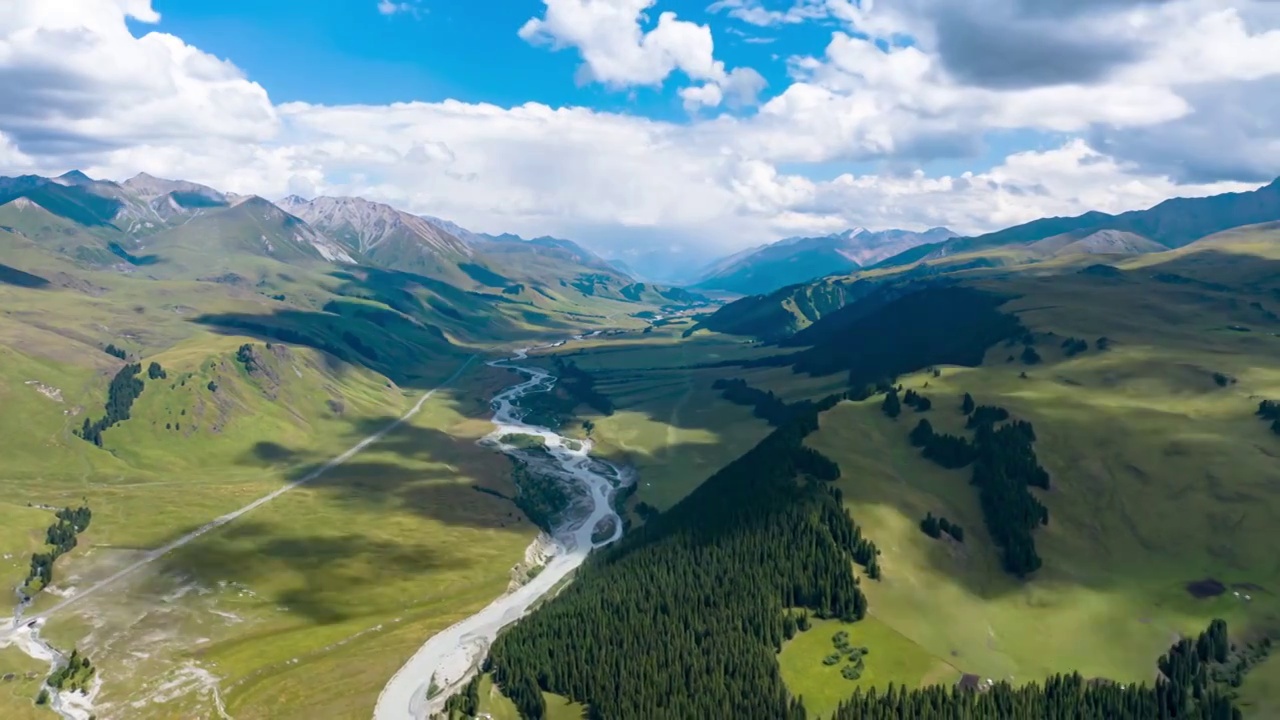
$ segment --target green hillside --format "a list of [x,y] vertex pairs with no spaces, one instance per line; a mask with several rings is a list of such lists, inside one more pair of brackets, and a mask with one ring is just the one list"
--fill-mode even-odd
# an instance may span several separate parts
[[[462,286],[403,271],[329,262],[321,237],[300,220],[259,199],[201,205],[199,213],[135,237],[116,227],[85,226],[33,204],[9,203],[0,212],[0,396],[0,451],[7,460],[0,482],[0,574],[9,588],[27,587],[34,613],[54,607],[154,549],[302,478],[309,481],[228,525],[209,532],[55,614],[42,634],[57,647],[80,648],[105,681],[95,704],[100,717],[168,718],[217,712],[203,672],[217,677],[221,701],[234,717],[365,717],[382,684],[427,636],[485,605],[507,587],[537,529],[516,506],[508,461],[475,443],[489,430],[489,399],[510,377],[478,361],[503,347],[557,339],[592,328],[643,323],[628,316],[685,300],[665,289],[591,295],[558,286],[559,276],[525,268],[533,295]],[[31,555],[49,553],[45,531],[57,522],[52,508],[84,506],[93,514],[73,546],[53,558],[48,580],[29,581]],[[342,465],[317,474],[331,459],[390,425],[437,387],[418,414]],[[0,693],[0,716],[28,717],[34,695]],[[146,658],[119,649],[147,646]]]
[[[1273,221],[1185,237],[1144,215],[1122,227],[1042,227],[1055,233],[799,284],[718,307],[694,292],[634,281],[566,241],[490,241],[471,247],[438,223],[417,236],[394,231],[376,260],[377,222],[338,240],[271,202],[148,177],[91,191],[93,181],[66,176],[74,193],[22,179],[7,181],[15,199],[0,207],[0,445],[0,579],[52,615],[43,637],[89,658],[104,681],[94,709],[100,716],[277,718],[366,717],[384,683],[424,641],[537,572],[525,550],[553,513],[507,459],[476,442],[490,431],[491,399],[517,377],[482,361],[514,348],[587,335],[531,354],[560,378],[552,390],[523,401],[531,415],[639,475],[619,499],[627,533],[494,643],[476,694],[495,716],[846,718],[889,712],[882,694],[893,682],[902,708],[957,707],[1070,717],[1082,703],[1107,716],[1160,701],[1187,713],[1269,713],[1275,659],[1246,674],[1280,630],[1273,529],[1279,521],[1280,231]],[[27,717],[26,677],[0,696],[0,716]],[[1256,212],[1238,196],[1194,232]],[[188,537],[105,587],[96,584]],[[208,524],[265,497],[270,500],[223,524]],[[1158,667],[1171,682],[1151,691]]]
[[1270,184],[1251,192],[1225,194],[1201,198],[1175,198],[1164,201],[1149,209],[1112,215],[1096,211],[1069,218],[1047,218],[973,237],[955,239],[913,248],[879,263],[878,267],[904,266],[921,260],[1013,245],[1024,245],[1066,234],[1086,234],[1109,230],[1127,233],[1165,248],[1179,248],[1201,238],[1236,227],[1280,220],[1280,177]]
[[[711,653],[728,685],[777,672],[792,696],[803,695],[809,713],[827,717],[858,687],[950,685],[963,676],[1018,685],[1066,672],[1133,685],[1153,682],[1158,660],[1179,636],[1195,637],[1217,617],[1226,620],[1239,653],[1255,653],[1262,639],[1280,634],[1280,609],[1271,590],[1280,582],[1269,556],[1280,509],[1275,461],[1280,437],[1258,413],[1260,400],[1280,398],[1280,373],[1272,360],[1280,349],[1280,237],[1268,226],[1225,232],[1170,252],[1126,256],[1072,255],[1049,261],[902,277],[805,321],[785,304],[801,291],[829,293],[837,278],[731,304],[716,314],[768,307],[746,333],[783,341],[760,347],[708,329],[708,320],[553,351],[591,370],[617,401],[614,415],[595,422],[596,441],[641,465],[658,460],[637,493],[645,532],[584,571],[579,593],[550,603],[498,653],[496,681],[517,707],[535,707],[524,673],[551,667],[563,623],[573,621],[578,652],[598,653],[615,677],[649,673],[677,697],[652,697],[561,668],[533,685],[597,707],[654,702],[678,715],[699,703],[696,678],[669,686],[646,660],[685,629],[654,632],[652,623],[630,627],[590,615],[590,597],[603,598],[613,614],[649,613],[648,593],[623,591],[639,572],[655,597],[684,597],[679,560],[659,549],[687,534],[724,551],[752,542],[750,530],[709,530],[710,496],[725,502],[724,472],[670,473],[710,445],[760,441],[783,404],[841,394],[853,398],[822,406],[805,445],[837,464],[840,478],[830,482],[859,529],[879,550],[879,579],[861,573],[868,615],[847,625],[822,619],[780,646],[771,671],[756,651],[774,642],[766,625],[758,642],[732,635],[742,663]],[[1046,472],[1048,489],[1023,489],[1046,508],[1047,524],[1028,531],[1040,566],[1021,577],[1006,570],[1010,545],[992,539],[997,506],[985,507],[970,464],[949,469],[912,444],[912,430],[925,418],[934,432],[978,442],[961,406],[964,393],[1034,428],[1033,458]],[[871,650],[859,679],[851,682],[825,664],[833,634],[843,629]],[[1273,659],[1246,677],[1238,702],[1248,717],[1264,717]],[[884,411],[888,382],[931,401],[925,412],[903,403],[891,418]],[[732,399],[713,388],[717,378],[736,378],[776,399]],[[713,595],[681,602],[756,605],[730,582]],[[927,514],[964,528],[963,542],[921,532]],[[823,477],[797,461],[792,473]],[[614,655],[604,645],[647,649]]]

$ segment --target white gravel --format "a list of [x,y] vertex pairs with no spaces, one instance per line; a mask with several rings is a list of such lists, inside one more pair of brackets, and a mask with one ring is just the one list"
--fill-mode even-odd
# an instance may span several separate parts
[[[530,378],[495,396],[494,430],[481,442],[508,451],[497,438],[513,433],[542,436],[548,450],[559,463],[564,480],[585,487],[592,502],[589,510],[556,531],[554,553],[542,572],[525,585],[497,599],[478,612],[430,638],[389,681],[379,696],[374,712],[374,720],[421,720],[442,709],[445,700],[472,677],[500,630],[523,616],[531,606],[583,562],[592,548],[593,529],[605,518],[613,518],[613,534],[593,547],[611,543],[621,536],[621,521],[610,506],[616,483],[624,483],[629,479],[614,465],[590,458],[591,442],[582,442],[575,451],[567,448],[563,437],[548,428],[522,423],[512,402],[526,394],[550,390],[557,378],[539,368],[515,365],[508,361],[491,361],[490,365],[514,369]],[[429,701],[426,695],[433,676],[440,691]],[[526,359],[527,349],[519,351],[511,361]]]

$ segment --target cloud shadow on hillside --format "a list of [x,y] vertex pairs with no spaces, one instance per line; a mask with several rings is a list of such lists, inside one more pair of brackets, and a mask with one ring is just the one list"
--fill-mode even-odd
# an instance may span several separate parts
[[373,584],[466,566],[466,559],[443,553],[438,547],[416,542],[393,542],[369,537],[358,532],[311,533],[253,520],[240,520],[173,551],[159,562],[161,573],[194,576],[208,586],[219,582],[240,583],[252,589],[272,586],[271,580],[284,572],[301,582],[270,595],[269,600],[318,625],[336,623],[349,618],[354,595]]
[[342,370],[345,363],[367,367],[387,376],[403,387],[428,390],[446,377],[423,362],[421,358],[438,359],[446,342],[425,328],[414,331],[399,329],[395,332],[389,332],[363,319],[345,318],[334,314],[296,309],[284,309],[268,314],[230,313],[201,315],[191,320],[220,334],[251,337],[267,342],[278,342],[312,348],[323,353],[331,370]]
[[47,289],[51,285],[48,280],[40,276],[20,270],[4,264],[0,264],[0,283],[28,289]]

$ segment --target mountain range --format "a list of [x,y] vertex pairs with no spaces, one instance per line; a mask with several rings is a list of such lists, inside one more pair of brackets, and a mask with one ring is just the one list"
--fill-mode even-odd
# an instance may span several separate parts
[[[828,272],[805,281],[785,285],[760,283],[761,290],[725,305],[701,321],[699,327],[724,333],[750,335],[769,341],[812,336],[806,329],[855,304],[864,310],[925,286],[954,282],[959,277],[978,277],[1009,272],[1057,274],[1073,268],[1099,276],[1122,275],[1110,263],[1135,269],[1162,263],[1212,265],[1220,255],[1230,256],[1225,263],[1235,268],[1236,281],[1246,276],[1253,285],[1275,279],[1274,264],[1259,264],[1255,273],[1241,273],[1239,258],[1257,250],[1264,256],[1274,252],[1275,229],[1280,228],[1280,183],[1280,178],[1254,191],[1197,198],[1173,198],[1147,209],[1114,215],[1095,211],[1074,217],[1046,218],[986,234],[919,244],[864,268]],[[742,288],[750,287],[752,259],[770,251],[782,267],[803,254],[787,255],[787,251],[805,244],[783,242],[727,259],[715,277],[743,278]],[[1165,281],[1174,283],[1192,282],[1178,274],[1165,273]],[[705,281],[695,287],[715,290]]]
[[729,292],[748,295],[768,292],[789,285],[804,282],[828,275],[848,273],[918,246],[939,243],[956,237],[956,233],[939,226],[922,232],[893,229],[874,232],[860,227],[829,235],[814,237],[793,237],[743,251],[717,261],[702,271],[700,279],[693,286],[700,290]]
[[1195,198],[1172,198],[1147,209],[1127,212],[1115,215],[1096,211],[1073,217],[1045,218],[982,235],[933,242],[908,249],[882,261],[880,267],[896,267],[968,253],[1013,248],[1029,260],[1076,252],[1137,254],[1179,248],[1199,239],[1230,228],[1280,220],[1280,177],[1269,184],[1254,191]]
[[93,179],[78,170],[57,177],[25,176],[0,178],[0,227],[84,266],[146,272],[153,277],[184,277],[228,271],[251,255],[283,261],[366,266],[410,273],[468,290],[500,289],[505,295],[540,301],[556,290],[634,302],[641,297],[662,303],[662,288],[634,281],[631,276],[573,241],[546,236],[528,240],[513,234],[492,235],[473,232],[445,219],[411,214],[385,204],[354,197],[304,198],[294,195],[275,202],[253,195],[238,195],[188,181],[161,179],[142,173],[122,182]]

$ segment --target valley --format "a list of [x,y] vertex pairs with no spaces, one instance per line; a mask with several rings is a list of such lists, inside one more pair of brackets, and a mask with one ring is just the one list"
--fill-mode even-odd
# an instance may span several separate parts
[[[118,184],[76,176],[6,183],[18,197],[0,204],[0,402],[0,491],[0,578],[13,590],[0,640],[0,713],[7,717],[214,718],[640,717],[859,717],[882,708],[890,682],[910,705],[969,704],[978,717],[996,702],[1062,710],[1082,701],[1147,707],[1163,691],[1265,718],[1274,685],[1269,640],[1280,633],[1280,574],[1271,558],[1280,511],[1279,445],[1267,402],[1280,399],[1280,231],[1271,223],[1241,225],[1166,247],[1125,238],[954,244],[949,251],[801,280],[726,302],[635,279],[569,240],[486,235],[356,198],[247,200],[198,185],[145,177]],[[1178,649],[1201,635],[1229,649],[1209,657]]]

